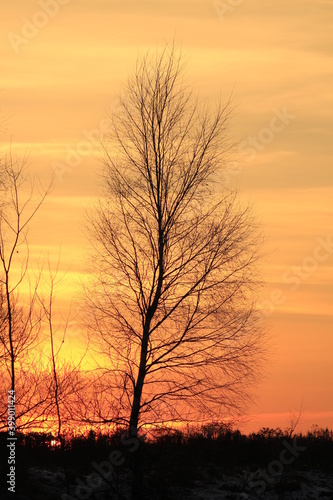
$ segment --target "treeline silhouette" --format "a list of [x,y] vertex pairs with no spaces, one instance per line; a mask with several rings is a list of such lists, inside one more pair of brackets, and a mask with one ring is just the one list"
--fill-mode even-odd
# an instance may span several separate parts
[[[56,437],[49,433],[35,433],[19,434],[17,444],[17,494],[24,493],[23,499],[81,498],[74,495],[77,484],[86,485],[88,475],[94,473],[104,477],[96,487],[87,487],[82,497],[94,499],[115,498],[126,498],[126,485],[130,476],[131,452],[140,453],[143,482],[147,491],[151,492],[149,498],[163,499],[172,498],[175,487],[185,491],[192,488],[196,481],[205,481],[222,473],[232,475],[247,470],[253,473],[259,469],[269,469],[269,464],[277,461],[281,455],[281,451],[288,447],[288,457],[294,456],[290,450],[295,449],[295,460],[290,460],[285,468],[289,472],[319,470],[329,475],[333,473],[333,431],[326,429],[314,427],[306,433],[293,434],[288,430],[265,428],[246,436],[229,425],[213,423],[196,428],[187,428],[183,430],[164,429],[157,433],[148,432],[141,435],[139,446],[129,446],[124,439],[125,431],[121,429],[114,432],[105,433],[92,431],[78,435],[70,433],[64,436],[65,444],[65,458],[71,495],[65,497],[66,485],[62,472],[64,456],[59,446],[56,445]],[[0,433],[1,475],[6,469],[6,433]],[[112,467],[112,477],[105,478],[110,470],[107,466],[112,452],[118,463]],[[295,488],[295,478],[292,483],[286,483],[286,488]],[[235,492],[241,491],[242,484],[235,486]],[[5,491],[0,491],[0,497],[4,498]]]

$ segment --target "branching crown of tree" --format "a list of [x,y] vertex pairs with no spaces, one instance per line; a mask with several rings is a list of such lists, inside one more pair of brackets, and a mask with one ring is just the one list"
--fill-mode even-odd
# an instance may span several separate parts
[[99,415],[103,419],[123,421],[137,431],[139,424],[194,419],[219,418],[242,407],[255,374],[261,348],[261,330],[256,323],[253,299],[259,243],[257,226],[248,207],[242,208],[235,191],[213,184],[217,173],[226,166],[229,148],[227,134],[230,104],[219,105],[214,113],[210,113],[207,106],[200,105],[183,81],[181,57],[173,47],[154,57],[148,55],[138,63],[135,74],[129,79],[112,120],[112,130],[108,142],[104,143],[105,161],[104,177],[105,195],[91,217],[91,232],[94,243],[94,264],[97,276],[88,293],[90,334],[103,357],[104,380],[103,395],[107,416]]

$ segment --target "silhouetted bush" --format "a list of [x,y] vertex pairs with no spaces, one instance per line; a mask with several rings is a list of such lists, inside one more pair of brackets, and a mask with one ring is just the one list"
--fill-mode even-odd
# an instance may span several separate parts
[[[174,497],[172,487],[179,487],[184,491],[193,487],[195,481],[217,477],[230,472],[249,470],[254,471],[268,466],[271,461],[277,460],[287,441],[291,447],[295,438],[298,446],[304,447],[293,463],[287,466],[287,474],[283,474],[280,480],[275,487],[278,493],[299,490],[301,482],[297,477],[297,470],[317,469],[329,474],[333,473],[333,432],[326,429],[315,428],[304,435],[299,433],[291,438],[286,430],[264,428],[247,436],[225,424],[213,423],[202,427],[183,431],[170,429],[147,434],[140,444],[144,483],[156,499],[163,500]],[[67,435],[65,453],[69,476],[71,484],[76,485],[76,480],[94,472],[91,463],[107,461],[111,450],[119,450],[124,458],[124,463],[116,471],[118,484],[128,481],[130,455],[122,443],[123,428],[114,433],[106,433],[91,431],[83,435]],[[40,495],[37,476],[30,476],[28,471],[35,467],[40,470],[60,470],[63,465],[63,456],[55,438],[49,433],[31,433],[18,436],[17,446],[18,466],[17,473],[19,489],[30,499],[44,498]],[[6,473],[6,433],[0,433],[0,471],[3,478]],[[289,471],[295,471],[294,475],[288,476]]]

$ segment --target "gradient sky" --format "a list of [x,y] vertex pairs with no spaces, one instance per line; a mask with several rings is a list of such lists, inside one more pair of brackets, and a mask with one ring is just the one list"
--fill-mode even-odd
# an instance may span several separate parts
[[[333,229],[332,225],[333,205],[332,146],[333,0],[269,0],[228,0],[217,2],[204,0],[15,0],[2,2],[0,24],[0,114],[6,118],[6,130],[0,133],[1,150],[5,151],[11,141],[15,155],[29,154],[28,164],[47,184],[56,165],[67,167],[30,231],[31,258],[37,257],[44,248],[55,261],[61,248],[61,267],[69,270],[60,292],[64,302],[78,292],[80,275],[84,272],[88,245],[83,232],[85,211],[99,191],[98,176],[99,165],[97,145],[86,138],[98,128],[103,132],[105,115],[113,109],[117,91],[135,66],[137,56],[175,40],[181,44],[186,62],[186,76],[202,98],[209,98],[212,105],[221,95],[224,100],[233,94],[234,112],[229,136],[240,143],[233,167],[222,180],[238,184],[244,197],[253,203],[255,212],[263,224],[266,242],[263,269],[267,284],[260,301],[274,345],[263,381],[255,392],[257,404],[250,408],[250,421],[243,429],[255,430],[262,426],[288,426],[290,412],[299,409],[303,400],[302,430],[314,424],[333,428],[333,314],[332,305]],[[77,332],[68,337],[74,347]]]

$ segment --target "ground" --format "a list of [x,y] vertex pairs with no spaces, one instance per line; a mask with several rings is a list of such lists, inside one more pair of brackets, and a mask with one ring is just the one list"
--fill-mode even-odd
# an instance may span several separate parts
[[[298,500],[333,499],[333,475],[315,470],[296,470],[277,476],[269,482],[265,482],[259,470],[252,472],[248,470],[237,470],[233,473],[212,475],[212,471],[202,469],[201,474],[201,479],[194,482],[191,487],[183,487],[168,485],[168,496],[164,496],[150,485],[147,491],[147,500],[156,500],[166,498],[177,500],[234,500],[258,499],[277,500],[287,499]],[[66,489],[64,475],[61,469],[46,470],[38,467],[33,467],[28,470],[31,481],[35,486],[35,491],[29,495],[22,495],[16,500],[52,500],[59,499],[66,500],[64,493]],[[83,493],[86,499],[97,500],[110,499],[104,485],[89,492]],[[70,498],[75,499],[75,490],[72,486]],[[88,476],[80,476],[84,483],[89,482]],[[129,487],[126,494],[125,498],[129,498]],[[117,499],[117,495],[115,494],[110,498]]]

